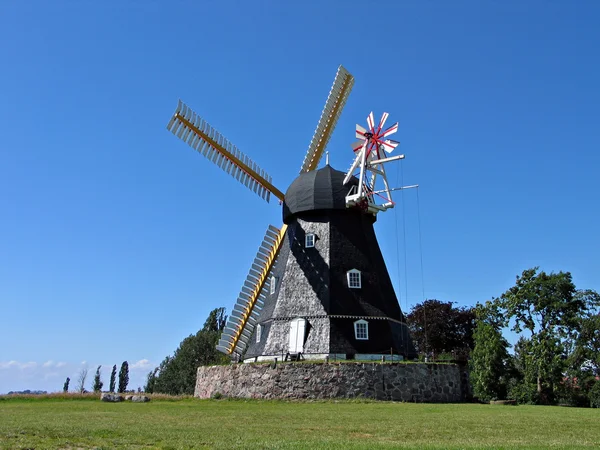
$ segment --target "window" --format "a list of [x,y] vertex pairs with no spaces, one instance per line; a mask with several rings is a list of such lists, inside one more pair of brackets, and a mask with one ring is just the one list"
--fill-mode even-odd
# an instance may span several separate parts
[[360,289],[361,287],[361,273],[358,269],[353,269],[347,272],[347,277],[348,287],[351,288]]
[[262,329],[261,325],[259,323],[256,328],[256,343],[259,343],[261,339]]
[[307,234],[305,237],[305,247],[308,248],[313,248],[315,245],[315,235],[313,234]]
[[358,320],[354,322],[355,336],[356,340],[368,340],[368,322],[365,320]]
[[275,294],[277,285],[277,282],[278,278],[274,276],[271,277],[270,286],[270,295]]

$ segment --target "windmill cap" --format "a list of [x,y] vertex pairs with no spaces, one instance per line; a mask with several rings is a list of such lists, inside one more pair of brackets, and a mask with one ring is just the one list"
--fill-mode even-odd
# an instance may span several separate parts
[[346,210],[346,196],[353,185],[358,185],[358,179],[353,176],[345,186],[343,183],[346,173],[334,169],[329,165],[320,169],[307,172],[300,174],[292,183],[286,191],[283,207],[283,219],[284,223],[289,224],[294,216],[298,214],[312,211],[325,210]]

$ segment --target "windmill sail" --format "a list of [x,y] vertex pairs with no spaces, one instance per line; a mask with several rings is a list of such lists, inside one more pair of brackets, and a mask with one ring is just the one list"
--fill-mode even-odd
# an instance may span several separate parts
[[226,354],[234,353],[241,355],[248,344],[249,339],[256,324],[256,319],[264,303],[265,296],[264,291],[270,287],[269,275],[278,255],[287,228],[285,224],[280,231],[273,226],[269,226],[257,253],[256,257],[242,288],[216,349]]
[[196,150],[269,203],[271,193],[283,202],[284,194],[272,185],[270,176],[255,163],[232,144],[204,120],[180,100],[176,110],[167,127],[168,130],[187,143]]
[[340,65],[318,124],[315,131],[301,168],[300,173],[307,172],[313,170],[317,167],[346,102],[354,83],[354,78],[344,67]]

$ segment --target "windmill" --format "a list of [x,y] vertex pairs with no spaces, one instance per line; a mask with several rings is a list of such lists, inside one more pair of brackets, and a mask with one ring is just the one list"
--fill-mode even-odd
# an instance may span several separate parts
[[[399,143],[387,138],[397,130],[398,123],[383,131],[388,114],[375,126],[372,112],[367,119],[368,129],[357,125],[354,163],[347,172],[337,171],[327,164],[321,170],[317,168],[354,83],[354,77],[340,65],[299,173],[285,193],[274,187],[271,176],[180,100],[167,129],[269,203],[272,195],[283,204],[283,225],[279,228],[269,225],[217,346],[218,350],[231,356],[233,360],[257,361],[278,358],[379,358],[383,353],[413,358],[416,354],[373,230],[377,213],[394,207],[384,165],[405,156],[386,157]],[[377,190],[377,179],[383,182],[383,189]]]

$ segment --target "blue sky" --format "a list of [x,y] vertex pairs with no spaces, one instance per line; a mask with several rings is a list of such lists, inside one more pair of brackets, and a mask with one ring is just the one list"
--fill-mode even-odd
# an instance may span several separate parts
[[[389,111],[391,121],[399,121],[400,152],[407,154],[402,166],[388,169],[393,185],[419,183],[419,192],[406,191],[398,208],[381,215],[375,228],[404,310],[427,297],[469,305],[500,295],[523,269],[538,265],[546,271],[571,271],[578,287],[600,290],[598,181],[600,125],[599,3],[593,2],[526,1],[384,2],[369,5],[364,2],[194,2],[190,1],[22,2],[8,0],[0,4],[0,308],[0,393],[20,389],[59,390],[66,376],[74,377],[81,366],[103,365],[106,380],[112,365],[128,360],[133,367],[130,387],[142,386],[146,372],[174,350],[182,339],[200,328],[210,310],[220,306],[231,308],[268,224],[281,225],[281,212],[276,202],[267,204],[165,130],[179,97],[272,175],[274,184],[284,191],[297,174],[339,63],[356,76],[355,86],[328,147],[332,166],[344,171],[351,165],[354,123],[364,124],[367,113]],[[418,248],[420,206],[422,253]]]

